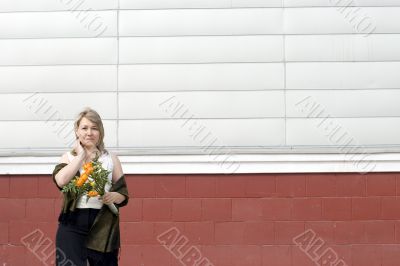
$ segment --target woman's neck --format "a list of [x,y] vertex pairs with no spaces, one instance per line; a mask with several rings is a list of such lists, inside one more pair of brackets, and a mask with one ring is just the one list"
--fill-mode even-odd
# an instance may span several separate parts
[[100,151],[96,148],[98,147],[89,147],[84,149],[86,149],[87,156],[86,157],[86,161],[90,161],[94,159],[96,156],[100,156]]

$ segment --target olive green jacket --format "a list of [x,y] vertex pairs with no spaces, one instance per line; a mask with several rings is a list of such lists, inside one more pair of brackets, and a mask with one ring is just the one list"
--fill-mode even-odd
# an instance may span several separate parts
[[[89,232],[86,243],[86,247],[95,250],[102,252],[110,252],[120,247],[119,216],[114,215],[110,210],[107,205],[103,205],[95,219],[93,224]],[[129,198],[128,191],[124,175],[122,175],[117,182],[112,185],[110,192],[117,192],[125,196],[126,198],[121,204],[115,204],[117,208],[127,205]],[[61,215],[67,214],[75,210],[78,200],[73,198],[70,193],[63,193],[64,200],[62,206],[62,211]],[[56,183],[55,176],[61,169],[67,165],[66,163],[60,163],[55,166],[52,174],[53,180],[60,191],[61,189]],[[79,170],[76,175],[80,175]]]

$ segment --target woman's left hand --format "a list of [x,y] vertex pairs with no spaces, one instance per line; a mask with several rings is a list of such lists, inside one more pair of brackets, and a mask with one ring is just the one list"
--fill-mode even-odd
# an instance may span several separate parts
[[116,203],[119,204],[125,200],[125,196],[124,196],[117,192],[107,192],[103,195],[102,200],[104,204]]

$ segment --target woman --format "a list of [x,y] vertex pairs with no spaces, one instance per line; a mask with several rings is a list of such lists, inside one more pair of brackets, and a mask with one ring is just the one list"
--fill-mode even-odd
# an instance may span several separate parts
[[107,151],[104,147],[104,130],[102,121],[98,113],[92,109],[87,108],[78,115],[74,125],[76,140],[72,151],[64,153],[53,171],[53,180],[60,190],[75,176],[79,176],[83,171],[82,165],[97,158],[101,162],[103,167],[111,172],[108,177],[112,185],[104,187],[106,192],[103,197],[98,196],[87,198],[85,194],[78,199],[74,199],[69,193],[63,193],[64,200],[61,212],[58,220],[59,224],[56,236],[56,265],[65,265],[86,266],[88,262],[92,266],[111,266],[118,265],[118,257],[120,245],[119,217],[111,212],[107,205],[112,203],[118,208],[126,205],[129,198],[128,192],[120,161],[117,156]]

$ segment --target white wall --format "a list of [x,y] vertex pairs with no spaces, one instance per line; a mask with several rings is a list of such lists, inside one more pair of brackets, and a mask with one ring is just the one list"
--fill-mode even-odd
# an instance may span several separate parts
[[371,148],[382,151],[397,150],[400,143],[400,0],[111,0],[1,0],[0,6],[0,154],[35,153],[56,154],[71,143],[73,119],[84,106],[91,106],[101,114],[106,128],[105,146],[132,154],[150,154],[184,152],[202,153],[207,145],[224,146],[241,151],[255,152],[262,151],[308,151],[345,152],[344,148],[353,146],[356,153]]

